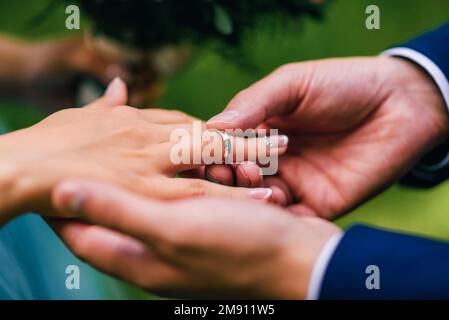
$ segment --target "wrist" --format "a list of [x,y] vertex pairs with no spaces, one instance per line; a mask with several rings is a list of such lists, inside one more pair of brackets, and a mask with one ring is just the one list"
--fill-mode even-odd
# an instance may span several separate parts
[[292,228],[291,234],[287,236],[283,248],[283,252],[281,261],[279,286],[277,298],[282,299],[306,299],[308,295],[309,286],[316,263],[323,249],[329,241],[332,238],[343,234],[342,230],[333,224],[329,222],[316,218],[300,218],[296,226]]
[[448,107],[441,91],[429,72],[417,63],[407,58],[399,57],[387,57],[390,61],[394,61],[396,68],[394,72],[398,75],[399,79],[396,83],[402,88],[397,90],[405,94],[414,100],[415,104],[410,103],[411,108],[410,112],[417,112],[419,121],[422,125],[426,124],[429,146],[432,147],[444,141],[447,137],[449,133],[449,116]]
[[6,134],[1,136],[0,137],[0,151],[2,154],[2,158],[0,161],[0,191],[1,195],[0,202],[0,225],[1,225],[16,217],[27,210],[26,206],[27,202],[26,196],[24,190],[25,172],[23,162],[15,158],[14,155],[17,143],[15,137],[11,136],[13,134]]
[[17,192],[17,182],[20,178],[18,177],[20,176],[18,168],[13,162],[9,162],[4,156],[0,163],[0,191],[1,195],[0,204],[0,226],[11,220],[21,213],[19,208],[20,206],[20,198]]

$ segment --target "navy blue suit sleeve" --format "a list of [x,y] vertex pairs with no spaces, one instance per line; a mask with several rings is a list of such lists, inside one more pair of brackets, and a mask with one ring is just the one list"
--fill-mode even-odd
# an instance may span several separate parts
[[[442,242],[397,233],[389,232],[365,226],[358,225],[351,228],[346,232],[333,255],[326,270],[323,280],[320,293],[320,299],[449,299],[449,244]],[[367,278],[372,274],[366,270],[369,265],[377,266],[379,270],[379,289],[368,289],[366,285]]]
[[449,78],[449,23],[448,23],[431,32],[425,34],[416,38],[401,46],[402,47],[406,47],[412,49],[421,53],[427,57],[435,63],[441,70],[445,75],[448,80]]
[[[424,157],[414,169],[402,179],[401,183],[408,186],[425,188],[432,187],[444,181],[449,178],[449,162],[435,169],[435,164],[441,163],[442,160],[446,158],[449,152],[449,142],[446,142],[435,149]],[[418,37],[400,46],[414,50],[424,55],[437,65],[449,82],[449,23],[448,23],[435,30]]]

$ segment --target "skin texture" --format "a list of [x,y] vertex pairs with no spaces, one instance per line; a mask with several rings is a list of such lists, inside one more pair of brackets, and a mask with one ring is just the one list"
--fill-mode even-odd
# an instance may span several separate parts
[[339,229],[329,222],[317,218],[305,217],[295,217],[277,207],[242,201],[226,201],[210,198],[163,202],[141,197],[108,185],[94,182],[71,181],[63,183],[56,188],[53,197],[54,205],[67,216],[79,219],[88,223],[52,219],[50,223],[70,249],[81,258],[101,270],[159,295],[175,297],[233,297],[287,299],[306,299],[308,284],[313,265],[324,243],[331,237],[340,233]]
[[[0,137],[0,149],[2,153],[0,164],[0,189],[2,196],[0,203],[1,223],[21,213],[33,210],[47,215],[56,214],[51,206],[50,197],[51,191],[58,182],[68,178],[91,179],[112,183],[143,195],[165,200],[199,196],[228,197],[234,199],[247,199],[270,200],[272,190],[228,187],[197,179],[175,178],[177,174],[183,171],[197,168],[202,164],[173,164],[169,156],[174,144],[170,139],[171,134],[175,129],[184,128],[190,135],[194,119],[180,112],[156,109],[142,110],[124,106],[127,96],[126,85],[118,78],[113,81],[103,97],[84,108],[68,109],[55,113],[36,125]],[[211,143],[214,153],[222,148],[222,139],[215,139],[212,143],[205,140],[187,144],[187,150],[200,152]],[[237,138],[232,141],[236,145],[248,146],[248,140]],[[257,154],[257,150],[247,148],[245,154],[249,157]],[[287,147],[273,148],[273,152],[282,154]],[[255,145],[260,145],[261,141],[257,140]]]
[[[285,65],[266,77],[238,94],[228,105],[225,112],[209,120],[208,127],[216,129],[270,127],[277,128],[290,138],[288,153],[280,159],[279,174],[275,177],[265,178],[264,185],[283,190],[291,211],[301,215],[311,215],[332,219],[348,211],[380,192],[399,178],[429,150],[442,141],[448,134],[448,117],[444,102],[437,87],[426,73],[411,62],[396,58],[377,57],[373,58],[353,58],[324,60]],[[229,186],[229,167],[228,173],[221,173],[219,179]]]

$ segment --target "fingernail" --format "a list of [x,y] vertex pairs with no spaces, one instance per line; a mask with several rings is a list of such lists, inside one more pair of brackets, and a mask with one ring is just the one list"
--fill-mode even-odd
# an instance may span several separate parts
[[64,207],[72,212],[79,212],[81,209],[86,197],[84,193],[82,192],[77,184],[70,182],[66,183],[65,183],[60,187],[59,191],[66,200],[65,202],[64,200]]
[[268,139],[272,148],[278,148],[287,147],[288,145],[289,140],[288,136],[284,135],[280,135],[278,136],[270,136],[269,139]]
[[120,77],[115,77],[109,84],[104,94],[105,95],[113,95],[117,93],[120,88],[122,81]]
[[239,118],[239,114],[240,113],[234,110],[229,110],[231,111],[225,111],[213,117],[207,121],[207,124],[222,123],[227,123],[225,124],[232,123]]
[[121,77],[122,79],[125,75],[125,73],[123,69],[120,65],[116,64],[111,64],[109,65],[108,65],[105,71],[105,76],[106,74],[107,79],[114,79],[117,77]]
[[270,188],[255,188],[251,190],[250,190],[249,194],[250,198],[257,200],[266,200],[270,198],[271,198],[273,192],[272,191]]

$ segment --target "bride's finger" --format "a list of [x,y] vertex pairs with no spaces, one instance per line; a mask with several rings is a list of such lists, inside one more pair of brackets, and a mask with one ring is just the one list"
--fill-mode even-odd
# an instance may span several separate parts
[[269,176],[265,178],[265,182],[260,168],[257,164],[246,162],[238,165],[213,165],[202,167],[208,174],[200,176],[198,174],[194,175],[191,175],[191,178],[198,178],[200,177],[209,181],[229,186],[235,186],[247,188],[254,188],[269,187],[272,191],[272,195],[268,202],[284,206],[291,202],[291,197],[289,192],[285,190],[285,187],[276,182],[280,178]]
[[[232,199],[251,200],[249,199],[257,200],[270,201],[272,196],[272,190],[269,188],[243,188],[226,186],[200,179],[174,178],[163,177],[157,181],[157,183],[152,182],[153,187],[149,187],[151,195],[159,199],[168,200],[172,200],[195,197],[204,197],[202,196]],[[157,184],[157,189],[153,186]]]
[[288,137],[283,135],[275,136],[250,138],[236,137],[222,134],[217,131],[208,131],[197,134],[191,134],[182,129],[178,133],[172,134],[170,138],[170,142],[164,144],[165,151],[160,155],[166,159],[161,161],[161,170],[169,175],[197,168],[202,165],[221,164],[237,164],[247,161],[268,165],[270,161],[275,159],[286,152],[288,143]]

